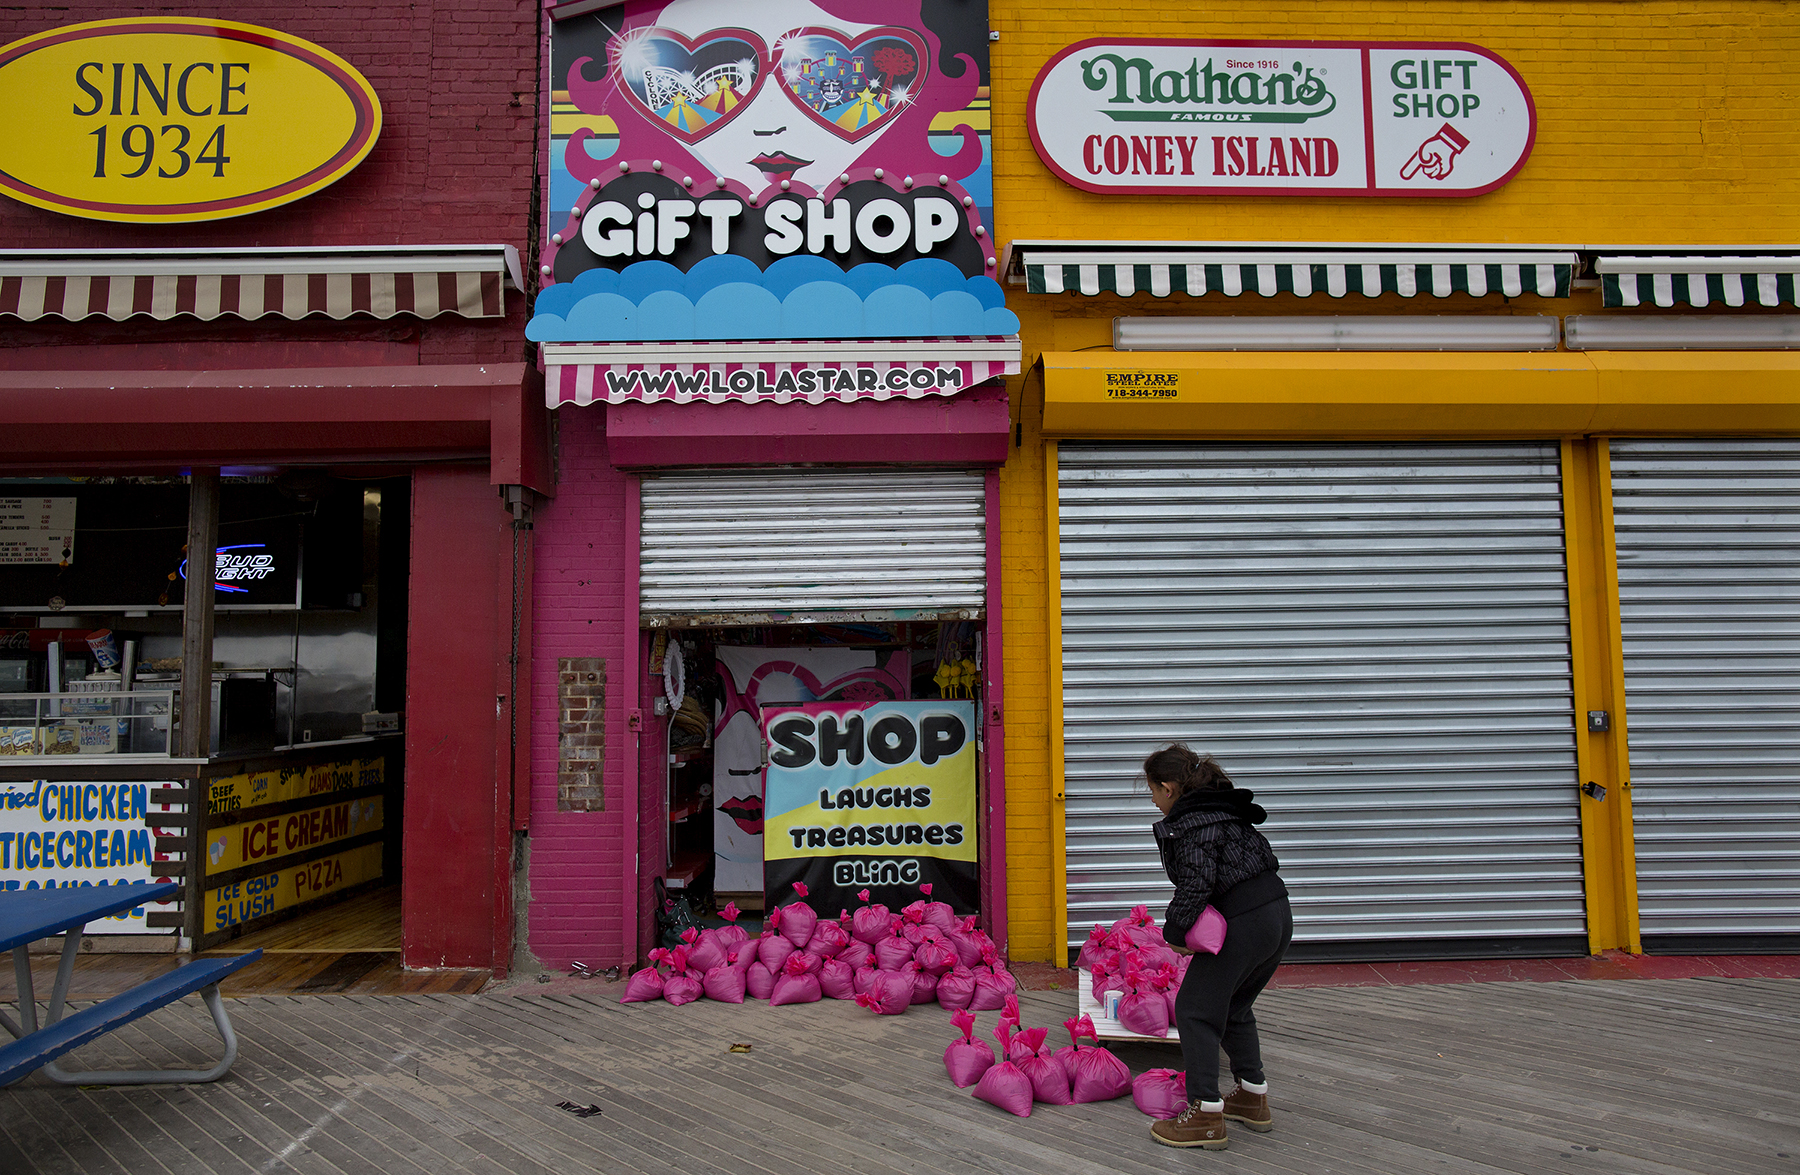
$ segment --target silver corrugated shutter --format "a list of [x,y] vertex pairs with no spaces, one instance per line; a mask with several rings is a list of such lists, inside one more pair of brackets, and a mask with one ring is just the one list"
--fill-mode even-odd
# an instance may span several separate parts
[[1800,934],[1800,442],[1789,440],[1630,440],[1611,442],[1613,506],[1616,532],[1641,931],[1652,945],[1658,936]]
[[873,617],[892,614],[979,614],[985,603],[986,548],[984,475],[980,471],[779,469],[669,473],[645,476],[641,492],[641,610],[647,622],[678,616],[722,616],[750,621],[793,612]]
[[1397,446],[1063,446],[1059,462],[1069,943],[1142,901],[1159,911],[1170,895],[1148,826],[1155,814],[1138,778],[1144,754],[1171,739],[1211,753],[1271,811],[1267,825],[1295,903],[1297,942],[1350,955],[1405,940],[1411,952],[1453,954],[1499,938],[1547,949],[1586,949],[1558,447],[1553,444]]

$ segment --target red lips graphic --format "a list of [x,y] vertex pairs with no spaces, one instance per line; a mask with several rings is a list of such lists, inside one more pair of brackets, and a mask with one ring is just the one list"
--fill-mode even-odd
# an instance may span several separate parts
[[725,800],[719,806],[719,810],[731,817],[746,834],[759,836],[763,834],[764,820],[763,798],[752,796]]

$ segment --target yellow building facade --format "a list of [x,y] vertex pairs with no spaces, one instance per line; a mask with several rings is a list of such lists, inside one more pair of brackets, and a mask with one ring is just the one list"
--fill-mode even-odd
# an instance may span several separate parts
[[[1009,306],[1020,316],[1026,374],[1011,383],[1016,449],[1001,474],[1005,607],[1008,915],[1013,956],[1062,962],[1094,921],[1165,900],[1136,763],[1173,738],[1212,753],[1263,801],[1295,902],[1301,957],[1793,949],[1800,931],[1800,555],[1800,359],[1794,297],[1800,258],[1800,126],[1792,116],[1800,30],[1781,3],[1397,3],[1017,5],[991,4],[995,202]],[[1318,74],[1341,115],[1354,108],[1327,194],[1308,195],[1324,132],[1263,118]],[[1479,168],[1480,153],[1509,134],[1531,136],[1521,164],[1478,195],[1417,188],[1419,169]],[[1504,63],[1531,96],[1466,110],[1475,62]]]

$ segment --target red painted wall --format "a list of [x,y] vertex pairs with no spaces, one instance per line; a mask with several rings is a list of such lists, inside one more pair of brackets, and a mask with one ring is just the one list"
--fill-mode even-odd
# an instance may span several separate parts
[[[556,498],[535,512],[532,724],[529,948],[544,966],[564,970],[572,959],[597,967],[631,963],[636,956],[635,944],[628,944],[627,894],[636,881],[633,841],[639,821],[628,808],[627,770],[636,771],[635,734],[627,730],[626,713],[636,705],[629,642],[638,639],[634,557],[627,558],[627,476],[608,464],[603,430],[604,408],[561,408],[558,423],[560,481]],[[557,658],[598,656],[608,658],[606,749],[604,764],[605,812],[558,812],[557,801],[558,706],[556,668]]]
[[511,523],[481,465],[420,468],[414,475],[406,723],[407,770],[402,853],[403,961],[408,967],[506,967],[511,910],[509,794],[497,777],[496,681],[503,680],[511,635],[498,603],[510,577]]
[[[264,0],[199,0],[177,6],[70,0],[56,4],[0,7],[0,43],[65,25],[110,18],[167,15],[214,17],[271,27],[308,39],[345,58],[368,78],[384,107],[384,130],[360,167],[322,192],[275,210],[220,221],[172,225],[110,224],[58,214],[0,197],[0,248],[183,248],[492,243],[527,247],[533,196],[539,46],[538,5],[531,0],[420,0],[404,6],[348,3],[290,4]],[[447,315],[427,321],[225,320],[214,322],[90,319],[77,324],[0,319],[0,347],[152,343],[156,346],[278,339],[388,343],[405,348],[413,363],[448,364],[523,359],[524,294],[509,290],[505,320],[470,320]]]

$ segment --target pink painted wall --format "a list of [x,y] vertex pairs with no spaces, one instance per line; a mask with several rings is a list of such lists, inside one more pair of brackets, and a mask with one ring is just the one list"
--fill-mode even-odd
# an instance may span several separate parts
[[[627,642],[637,640],[636,562],[622,557],[627,540],[627,476],[610,466],[606,453],[603,409],[574,407],[559,410],[559,483],[557,497],[536,511],[534,530],[534,582],[530,862],[527,946],[545,967],[565,970],[572,959],[597,967],[631,964],[635,958],[624,896],[636,871],[630,846],[638,831],[636,813],[628,810],[627,770],[636,772],[635,738],[626,725],[626,714],[635,704],[636,679]],[[558,657],[599,656],[608,660],[607,724],[603,782],[606,807],[604,812],[558,812],[557,798],[558,701],[556,668]]]
[[[627,717],[658,684],[645,676],[637,611],[637,494],[634,476],[614,468],[606,430],[619,418],[596,404],[558,409],[558,493],[535,514],[529,898],[525,944],[543,966],[564,971],[574,959],[593,967],[632,964],[649,945],[654,923],[648,903],[650,880],[659,872],[664,845],[661,819],[664,721],[645,710],[641,733],[628,729]],[[557,804],[558,658],[579,656],[607,658],[607,717],[603,812],[560,812]],[[983,390],[959,408],[959,422],[991,461],[1005,458],[1005,399]],[[722,461],[715,429],[690,406],[674,407],[675,450],[658,452],[670,465]],[[984,909],[1004,942],[1004,828],[992,823],[987,830],[990,876],[984,883]],[[837,420],[840,429],[857,423],[856,443],[812,460],[871,460],[860,423]],[[650,418],[633,418],[629,444],[654,445]],[[1000,591],[997,542],[990,542],[990,594],[997,612]],[[1000,789],[1003,766],[996,750],[990,764],[989,789]],[[998,703],[998,658],[990,657],[988,671]],[[990,528],[997,536],[994,493],[990,483]],[[988,746],[999,747],[997,724],[990,723]],[[971,453],[960,453],[959,463],[978,463]]]

